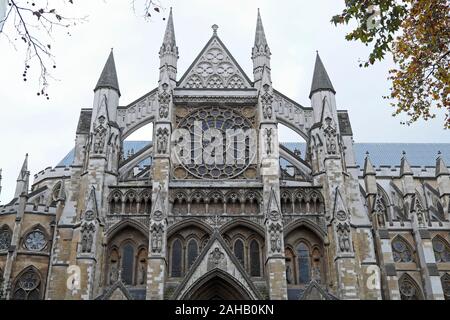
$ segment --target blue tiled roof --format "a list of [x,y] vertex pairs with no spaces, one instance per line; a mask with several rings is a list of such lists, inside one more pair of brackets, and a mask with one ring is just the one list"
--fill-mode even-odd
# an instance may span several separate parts
[[[354,143],[354,149],[357,165],[363,168],[366,152],[370,152],[370,158],[374,166],[399,166],[403,151],[405,151],[407,159],[411,166],[428,166],[435,167],[437,152],[441,150],[441,155],[447,166],[450,166],[450,143],[361,143]],[[126,159],[129,154],[137,152],[149,144],[149,141],[124,141],[124,154]],[[298,143],[288,142],[281,144],[293,151],[299,148],[303,158],[305,154],[306,143]],[[73,163],[74,157],[74,149],[57,165],[60,166],[69,166]],[[142,162],[140,165],[143,166],[151,164],[149,159]]]

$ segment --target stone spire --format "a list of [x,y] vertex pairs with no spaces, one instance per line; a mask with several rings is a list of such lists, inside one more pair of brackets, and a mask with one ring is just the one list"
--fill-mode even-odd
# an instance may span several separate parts
[[[450,174],[448,169],[443,159],[442,160],[442,155],[440,151],[438,152],[438,156],[436,160],[436,169],[435,173],[436,177],[438,177],[442,175],[447,176],[449,176]],[[0,180],[1,178],[1,170],[0,172]]]
[[314,72],[313,77],[310,95],[309,98],[311,98],[314,93],[320,91],[330,91],[336,94],[336,93],[329,77],[321,59],[319,55],[319,53],[317,53]]
[[111,50],[110,54],[101,74],[101,75],[94,90],[95,91],[102,88],[111,89],[116,90],[120,96],[120,92],[118,80],[115,63],[114,59],[113,50]]
[[369,175],[376,175],[376,173],[370,159],[369,151],[368,153],[367,151],[364,166],[364,170],[363,174],[364,176]]
[[370,159],[369,152],[367,152],[366,155],[364,166],[363,176],[365,184],[366,190],[366,195],[376,195],[377,193],[376,173]]
[[[175,31],[174,27],[173,18],[172,8],[170,8],[170,12],[163,41],[160,50],[159,54],[160,60],[160,75],[159,82],[160,86],[165,83],[171,86],[171,87],[175,87],[176,82],[177,70],[177,64],[179,56],[178,46],[176,46]],[[163,77],[167,77],[165,81],[163,81]],[[170,82],[167,82],[167,79],[170,79]]]
[[270,59],[271,53],[266,38],[259,9],[258,8],[258,12],[256,29],[254,46],[252,50],[253,70],[255,83],[261,80],[263,71],[265,66],[270,75]]
[[14,198],[17,198],[24,193],[26,194],[28,193],[29,181],[29,174],[30,174],[28,170],[28,154],[26,154],[21,170],[17,179],[16,189]]
[[178,55],[178,49],[176,45],[175,31],[174,26],[173,19],[172,8],[170,8],[170,12],[163,41],[163,43],[160,50],[160,56],[162,56],[167,53],[170,53]]
[[266,38],[262,21],[260,13],[260,10],[258,9],[257,21],[255,38],[254,49],[256,48],[261,50],[262,49],[266,51],[270,54],[270,52],[268,44]]
[[405,151],[403,151],[402,154],[400,169],[400,177],[404,176],[405,175],[413,175],[413,172],[408,161],[407,160]]

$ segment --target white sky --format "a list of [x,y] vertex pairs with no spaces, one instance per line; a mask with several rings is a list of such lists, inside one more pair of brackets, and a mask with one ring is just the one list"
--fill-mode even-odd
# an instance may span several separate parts
[[[16,180],[26,152],[30,154],[29,168],[32,175],[50,166],[55,166],[73,147],[80,109],[92,107],[93,90],[112,46],[113,47],[122,95],[120,104],[125,106],[157,86],[159,61],[158,54],[166,25],[161,16],[167,16],[169,7],[173,6],[176,37],[180,53],[178,77],[179,79],[212,35],[212,24],[219,24],[219,36],[244,70],[252,78],[251,50],[254,40],[257,8],[260,7],[266,35],[272,52],[272,74],[274,87],[305,106],[310,106],[308,98],[315,59],[315,50],[319,51],[337,93],[338,109],[348,109],[356,142],[450,142],[449,132],[442,129],[443,117],[407,128],[399,124],[401,119],[391,117],[392,110],[382,96],[388,93],[387,71],[392,65],[389,59],[368,69],[359,69],[357,60],[367,58],[368,48],[358,43],[347,42],[344,37],[349,28],[337,27],[330,23],[331,17],[343,8],[343,1],[330,0],[302,1],[295,0],[275,1],[234,0],[220,1],[194,0],[161,0],[167,10],[149,22],[131,12],[131,0],[76,1],[69,14],[73,16],[89,16],[88,21],[71,30],[72,36],[56,34],[53,46],[58,65],[53,75],[60,81],[52,83],[50,90],[51,98],[48,102],[36,96],[39,87],[31,76],[26,84],[22,79],[23,52],[14,50],[6,38],[0,36],[0,166],[3,170],[3,188],[0,198],[0,204],[12,199]],[[294,141],[298,138],[282,128],[280,141]],[[151,140],[148,130],[143,130],[132,137],[133,139]]]

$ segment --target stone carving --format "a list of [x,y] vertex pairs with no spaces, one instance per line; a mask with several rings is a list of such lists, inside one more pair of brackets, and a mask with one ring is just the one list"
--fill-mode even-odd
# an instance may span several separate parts
[[321,276],[320,267],[318,266],[313,266],[312,269],[312,279],[318,283],[320,284],[321,282]]
[[169,136],[169,132],[167,128],[159,128],[157,132],[157,153],[159,154],[163,154],[167,153],[168,144]]
[[281,252],[282,247],[281,236],[282,226],[279,224],[272,224],[269,226],[270,244],[271,248],[270,246],[272,252],[277,253]]
[[344,253],[351,252],[350,228],[348,224],[338,224],[337,228],[338,242],[339,251]]
[[273,115],[273,111],[272,104],[274,100],[274,96],[270,94],[269,89],[269,85],[265,84],[263,87],[265,93],[262,95],[261,100],[263,115],[264,119],[272,119]]
[[160,253],[162,252],[164,228],[162,224],[153,224],[152,228],[151,229],[151,251],[154,253]]
[[99,154],[100,154],[104,153],[104,149],[106,136],[106,128],[102,125],[104,121],[104,117],[100,117],[99,120],[100,124],[95,130],[94,137],[93,148],[94,153]]
[[385,220],[386,208],[383,202],[381,197],[378,194],[377,196],[374,209],[375,218],[378,226],[379,227],[385,227]]
[[220,262],[224,259],[225,255],[220,249],[221,248],[217,247],[211,252],[209,257],[211,262],[215,264],[214,265],[218,266]]
[[288,284],[293,284],[293,274],[292,269],[290,263],[286,263],[286,279]]
[[163,91],[159,93],[158,97],[159,105],[160,103],[159,110],[159,115],[161,119],[165,119],[168,117],[169,113],[169,105],[171,101],[171,95],[168,91],[168,84],[164,83],[162,86]]
[[266,152],[269,157],[272,153],[272,130],[271,128],[269,129],[266,128]]
[[181,83],[180,87],[187,88],[230,89],[240,89],[249,88],[250,84],[243,77],[238,66],[235,63],[221,43],[216,39],[214,39],[201,55],[197,62],[188,72],[189,76]]
[[84,253],[91,253],[92,251],[93,244],[94,240],[95,226],[92,224],[86,224],[88,223],[84,224],[83,225],[81,229],[81,252]]
[[415,198],[415,203],[414,210],[416,214],[419,227],[424,227],[425,225],[425,220],[424,211],[421,203],[418,197],[420,196],[416,195]]
[[138,282],[140,285],[144,285],[146,281],[147,275],[146,261],[145,259],[141,259],[139,262]]
[[118,265],[118,261],[111,261],[110,272],[109,276],[110,280],[110,284],[115,284],[113,283],[117,282],[119,275]]
[[337,154],[337,134],[336,130],[333,126],[332,123],[332,119],[328,116],[325,120],[326,124],[326,128],[324,130],[325,134],[326,142],[327,153],[332,155]]
[[336,214],[337,219],[340,221],[345,221],[347,219],[347,215],[345,211],[340,210],[340,212],[339,210]]

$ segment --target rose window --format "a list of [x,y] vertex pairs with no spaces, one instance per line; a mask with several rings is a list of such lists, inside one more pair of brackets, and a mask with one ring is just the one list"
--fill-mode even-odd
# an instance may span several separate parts
[[[214,107],[203,107],[194,111],[182,119],[178,127],[180,129],[185,129],[190,133],[190,137],[182,137],[175,142],[175,146],[179,143],[183,143],[188,145],[187,151],[191,153],[189,158],[184,157],[181,161],[180,154],[176,154],[181,164],[189,173],[198,178],[205,179],[230,179],[236,177],[248,168],[253,161],[256,154],[256,138],[252,128],[251,122],[237,111],[230,108]],[[207,132],[215,132],[211,137]]]
[[25,242],[25,246],[28,250],[33,251],[40,251],[45,247],[46,243],[45,235],[41,232],[41,231],[38,230],[31,232],[26,236]]

